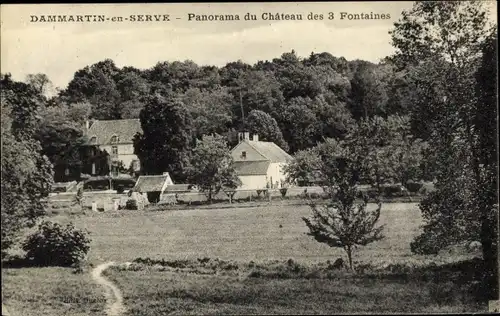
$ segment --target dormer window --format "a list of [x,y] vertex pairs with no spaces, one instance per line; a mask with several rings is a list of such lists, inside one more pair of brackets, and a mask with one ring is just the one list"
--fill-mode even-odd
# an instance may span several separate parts
[[241,154],[241,158],[246,159],[247,155],[246,156],[246,151],[242,151]]
[[117,135],[113,135],[111,139],[111,143],[118,143],[119,141],[119,137]]
[[98,137],[94,136],[90,138],[90,144],[97,144],[97,138]]

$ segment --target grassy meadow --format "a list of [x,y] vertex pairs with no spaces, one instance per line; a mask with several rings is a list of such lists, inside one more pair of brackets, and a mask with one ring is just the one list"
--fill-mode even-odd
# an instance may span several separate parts
[[[450,283],[448,278],[440,278],[438,273],[430,279],[408,278],[408,271],[401,277],[383,277],[364,275],[334,274],[312,271],[313,267],[345,256],[342,250],[329,248],[306,235],[307,229],[301,218],[312,214],[309,206],[273,202],[273,204],[260,203],[253,207],[213,208],[159,211],[121,211],[115,212],[55,215],[50,219],[62,223],[72,221],[77,227],[87,229],[91,234],[92,242],[88,260],[91,265],[109,261],[130,262],[137,258],[164,259],[173,262],[201,262],[201,258],[234,262],[238,273],[226,273],[227,268],[207,271],[196,267],[192,269],[159,269],[143,268],[135,270],[111,269],[107,274],[122,290],[128,315],[197,314],[314,314],[337,313],[459,312],[484,310],[486,306],[467,299],[467,286]],[[92,316],[103,310],[104,298],[102,291],[93,284],[87,267],[84,274],[72,274],[71,269],[53,268],[3,268],[2,296],[4,305],[25,315],[87,315],[83,311],[93,310]],[[445,252],[436,256],[416,256],[410,252],[410,243],[418,233],[422,221],[417,203],[384,203],[379,223],[385,226],[385,239],[356,250],[353,258],[356,265],[382,269],[397,265],[417,267],[433,263],[438,265],[471,258],[471,253]],[[286,262],[293,258],[294,264],[312,272],[307,274],[267,273],[269,262]],[[242,269],[248,262],[261,264],[261,268]]]
[[[91,262],[112,260],[121,262],[130,261],[138,257],[147,257],[159,259],[194,259],[204,257],[218,258],[230,260],[276,260],[293,258],[298,261],[314,262],[337,258],[344,255],[342,250],[329,248],[306,235],[307,228],[300,217],[312,215],[308,205],[289,205],[276,203],[257,207],[209,209],[197,209],[161,212],[135,211],[121,211],[114,213],[97,213],[71,218],[61,215],[52,218],[58,221],[74,221],[77,227],[84,228],[91,232],[92,243],[89,258]],[[380,223],[385,225],[385,239],[356,251],[355,260],[369,263],[402,261],[414,256],[410,252],[409,244],[418,233],[421,219],[417,204],[403,203],[387,203],[382,206]]]

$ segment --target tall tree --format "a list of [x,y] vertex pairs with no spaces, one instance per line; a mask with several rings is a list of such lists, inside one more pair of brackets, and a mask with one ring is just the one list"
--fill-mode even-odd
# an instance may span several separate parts
[[388,100],[385,81],[384,83],[383,73],[377,66],[368,62],[361,61],[357,61],[358,65],[351,80],[350,103],[349,107],[353,116],[355,119],[366,118],[376,115],[381,115],[385,114],[386,110],[385,108]]
[[92,106],[92,118],[104,120],[109,119],[121,119],[120,106],[120,93],[117,87],[116,78],[120,71],[112,60],[107,59],[77,71],[65,90],[61,91],[61,97],[68,103],[89,102]]
[[199,138],[206,134],[218,133],[221,134],[227,132],[233,120],[231,109],[234,102],[233,97],[229,92],[228,88],[215,89],[210,91],[197,88],[190,88],[183,94],[180,97],[190,113],[193,120],[193,132],[196,137]]
[[182,183],[186,178],[185,169],[189,160],[189,156],[192,140],[192,119],[190,114],[184,105],[179,99],[169,96],[155,95],[147,99],[145,107],[141,112],[140,119],[142,130],[142,134],[135,135],[134,142],[134,153],[140,158],[142,170],[145,174],[160,174],[164,172],[169,172],[174,181]]
[[233,160],[228,147],[223,137],[216,134],[213,136],[206,136],[201,140],[197,140],[195,148],[193,150],[187,172],[189,174],[188,178],[190,182],[199,186],[202,191],[206,194],[209,202],[211,202],[214,196],[218,194],[223,189],[229,189],[233,190],[240,186],[241,182],[237,175],[233,165]]
[[283,137],[282,133],[275,119],[268,114],[262,111],[258,110],[254,110],[249,113],[245,126],[247,132],[254,134],[259,134],[259,141],[266,141],[273,142],[284,150],[288,152],[288,145],[285,141]]
[[[68,179],[75,180],[80,178],[81,159],[80,154],[81,146],[85,143],[84,130],[84,123],[88,118],[90,114],[91,106],[85,103],[71,105],[61,104],[49,107],[44,107],[40,113],[40,122],[35,137],[41,143],[41,153],[48,157],[53,166],[55,181],[67,181]],[[66,174],[67,170],[71,174]]]
[[[495,219],[498,206],[494,205],[493,194],[485,194],[477,189],[493,192],[496,188],[495,181],[492,182],[486,171],[497,168],[481,164],[482,153],[478,148],[482,148],[479,134],[484,125],[490,125],[496,114],[488,118],[477,114],[485,105],[479,105],[476,88],[479,79],[476,75],[480,62],[491,64],[491,60],[486,63],[484,57],[489,59],[487,51],[482,49],[490,32],[484,6],[481,1],[456,1],[452,2],[416,2],[413,8],[403,13],[403,18],[397,22],[391,34],[396,53],[393,59],[401,68],[412,69],[426,69],[413,78],[411,83],[417,92],[426,92],[419,95],[435,108],[430,121],[429,143],[435,152],[436,176],[436,191],[428,196],[420,205],[426,222],[423,234],[418,237],[412,245],[413,250],[419,252],[435,252],[447,245],[465,240],[480,240],[483,246],[483,257],[488,268],[485,285],[489,295],[498,298],[497,256],[498,252],[498,231]],[[486,106],[494,107],[494,103]]]
[[298,97],[292,99],[284,105],[284,106],[280,111],[281,113],[277,120],[286,142],[288,143],[291,153],[304,149],[312,147],[317,144],[314,137],[318,127],[318,123],[316,115],[312,109],[313,107],[313,99]]
[[31,74],[27,75],[26,82],[33,87],[38,94],[44,96],[53,89],[53,85],[52,83],[46,74],[38,73],[40,74]]
[[30,85],[13,81],[10,75],[2,75],[1,84],[1,101],[2,107],[1,112],[2,154],[1,165],[2,178],[1,187],[2,197],[1,202],[2,258],[6,255],[6,251],[16,242],[21,230],[26,227],[31,227],[36,224],[36,219],[45,214],[45,199],[49,194],[52,183],[52,172],[51,165],[47,157],[40,154],[41,147],[34,137],[38,123],[38,115],[41,104],[39,92]]

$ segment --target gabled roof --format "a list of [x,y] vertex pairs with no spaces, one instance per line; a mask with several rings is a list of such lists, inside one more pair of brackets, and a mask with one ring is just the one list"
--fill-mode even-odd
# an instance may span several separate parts
[[145,193],[146,192],[161,192],[168,183],[166,183],[170,178],[168,174],[164,175],[147,175],[139,176],[133,190],[135,192]]
[[236,173],[238,176],[247,175],[266,175],[270,164],[272,162],[268,161],[236,161],[235,163],[234,161],[234,166]]
[[287,162],[292,160],[292,156],[287,153],[277,145],[275,143],[271,142],[244,140],[246,142],[263,156],[272,162]]
[[171,184],[170,186],[169,184],[165,190],[165,192],[173,193],[174,192],[190,192],[194,190],[194,185],[190,184]]
[[96,137],[97,145],[112,145],[112,136],[117,136],[118,140],[117,144],[129,144],[133,143],[133,138],[135,134],[142,131],[141,125],[139,119],[125,119],[121,120],[96,120],[90,127],[86,132],[86,134],[90,142],[92,137]]

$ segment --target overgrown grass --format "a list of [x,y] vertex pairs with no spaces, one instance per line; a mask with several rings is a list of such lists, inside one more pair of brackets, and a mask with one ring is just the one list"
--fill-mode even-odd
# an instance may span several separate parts
[[[389,269],[360,273],[351,273],[343,271],[333,271],[328,263],[312,265],[302,265],[293,261],[239,264],[232,262],[204,258],[197,261],[158,261],[141,259],[128,268],[118,268],[110,270],[107,274],[123,291],[129,315],[198,314],[314,314],[351,313],[438,313],[483,312],[487,310],[486,303],[476,301],[471,293],[474,277],[464,277],[470,269],[469,265],[476,265],[477,261],[464,263],[458,270],[449,267],[424,268],[414,269],[410,272],[393,272]],[[443,279],[438,275],[447,275]],[[205,272],[213,269],[213,273]]]
[[104,293],[102,288],[94,283],[89,273],[79,274],[74,274],[72,269],[66,268],[2,268],[2,302],[12,315],[33,316],[47,315],[56,316],[85,316],[90,315],[105,316],[104,310],[105,302]]

